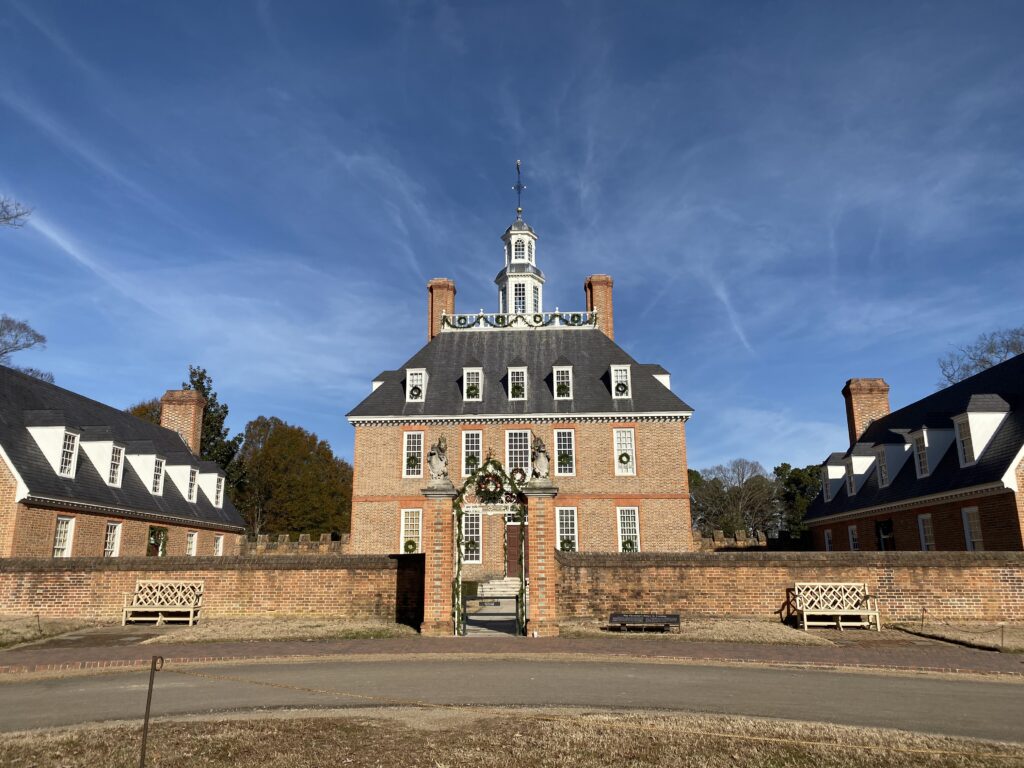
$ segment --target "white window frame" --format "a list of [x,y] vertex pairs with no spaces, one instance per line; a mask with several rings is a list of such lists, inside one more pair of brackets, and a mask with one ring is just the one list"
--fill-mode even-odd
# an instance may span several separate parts
[[[572,366],[553,366],[554,399],[559,400],[573,400],[573,370]],[[559,383],[565,383],[568,385],[568,395],[559,395]],[[559,378],[560,374],[564,374],[566,381],[559,382]]]
[[[977,462],[977,456],[974,449],[973,442],[973,438],[968,417],[965,416],[954,420],[954,428],[960,466],[962,468],[975,465]],[[970,454],[970,458],[968,458],[968,447]]]
[[573,551],[579,551],[577,507],[556,507],[556,515],[558,530],[558,535],[556,546],[558,550],[562,550],[562,541],[566,538],[571,538],[573,542]]
[[198,493],[198,470],[195,468],[189,468],[189,472],[187,490],[187,500],[190,502],[196,502]]
[[213,550],[214,556],[221,557],[224,553],[224,534],[216,534],[214,537],[214,545]]
[[[532,464],[531,447],[531,435],[530,430],[506,430],[505,435],[505,468],[507,472],[511,473],[514,468],[522,468],[529,477]],[[526,455],[525,465],[512,462],[512,435],[526,435],[526,440],[525,457]]]
[[825,502],[829,502],[833,499],[831,481],[827,466],[822,466],[821,471],[821,478],[823,498]]
[[825,551],[830,552],[834,551],[834,545],[832,533],[832,528],[828,528],[823,530],[824,543]]
[[922,479],[930,475],[930,468],[928,453],[928,441],[926,432],[921,432],[912,435],[914,453],[915,469],[916,475],[918,479]]
[[848,542],[850,551],[860,551],[858,526],[856,524],[848,525]]
[[[526,314],[527,304],[527,299],[526,284],[522,282],[513,283],[512,300],[512,313],[517,315],[522,314]],[[522,305],[520,310],[519,297],[520,290],[522,293]]]
[[879,488],[885,488],[889,486],[891,480],[889,472],[887,457],[887,451],[884,447],[876,451],[876,459],[878,484]]
[[188,531],[186,537],[186,556],[193,557],[197,556],[198,546],[198,531]]
[[[402,478],[423,478],[424,457],[424,431],[403,431]],[[409,457],[415,453],[418,455],[418,465],[414,471],[409,468]],[[417,451],[410,451],[410,437],[418,437],[419,446]]]
[[[614,428],[613,433],[613,459],[616,476],[636,476],[637,472],[635,428]],[[619,460],[623,453],[630,453],[630,461],[624,464]],[[620,434],[624,436],[628,432],[628,447],[624,440],[620,440]]]
[[125,460],[125,447],[113,443],[111,450],[111,460],[107,478],[108,484],[113,487],[121,487],[123,476],[123,471]]
[[73,432],[65,431],[62,439],[61,452],[59,457],[58,474],[63,477],[75,478],[77,462],[80,444],[79,435]]
[[108,521],[105,528],[103,558],[115,558],[119,556],[120,550],[122,527],[122,523],[113,521]]
[[[984,543],[979,508],[975,506],[962,508],[961,512],[964,531],[965,544],[967,551],[984,551]],[[977,523],[977,530],[975,531],[971,521],[972,515]]]
[[[474,470],[480,467],[483,461],[482,438],[482,430],[464,430],[462,433],[462,476],[467,477],[472,473],[469,468],[467,460],[471,453],[476,456],[477,462]],[[475,451],[470,451],[467,438],[474,435],[477,444]]]
[[219,475],[215,479],[215,485],[214,506],[221,509],[223,505],[224,493],[225,478]]
[[527,260],[532,263],[534,262],[534,246],[532,240],[527,240]]
[[[612,395],[613,399],[630,399],[632,395],[631,373],[629,365],[612,365],[610,368],[610,379]],[[620,382],[625,382],[627,391],[623,394],[618,394],[616,391],[617,387]],[[624,377],[619,375],[624,373]]]
[[67,516],[57,516],[55,525],[52,550],[54,558],[67,558],[71,557],[73,545],[75,522],[76,518]]
[[151,481],[150,490],[153,495],[162,495],[164,484],[166,471],[165,466],[165,459],[159,457],[155,457],[154,462],[154,468],[153,477]]
[[513,260],[526,260],[526,241],[522,238],[518,238],[514,240],[513,251]]
[[[406,403],[424,403],[427,394],[428,378],[426,369],[420,368],[415,368],[411,369],[406,369]],[[413,397],[413,390],[416,386],[420,388],[420,397]]]
[[[483,369],[478,367],[463,368],[463,397],[465,402],[480,402],[483,398]],[[469,380],[471,375],[476,377],[477,397],[471,397],[468,392],[469,388],[471,384]]]
[[935,551],[936,547],[935,544],[934,527],[931,513],[926,513],[917,515],[918,528],[920,545],[922,551]]
[[[483,562],[482,531],[482,525],[483,515],[479,512],[465,512],[463,515],[463,562],[469,564],[479,564]],[[471,540],[475,540],[477,544],[477,552],[469,556],[465,551],[465,542]],[[470,534],[469,529],[475,526],[477,532],[475,538]]]
[[851,497],[856,494],[856,478],[854,472],[852,459],[847,459],[845,463],[845,481],[847,494]]
[[541,311],[541,290],[539,285],[535,284],[532,287],[532,298],[533,312],[537,313]]
[[[527,367],[510,367],[508,370],[508,399],[511,401],[527,401],[529,394],[528,375],[528,371]],[[523,393],[522,397],[514,397],[513,392],[515,384],[513,381],[513,374],[522,374],[522,379],[521,383],[523,388]]]
[[[631,538],[635,537],[635,547],[634,552],[640,552],[639,508],[635,506],[616,507],[618,546],[618,551],[623,552],[622,544],[625,538]],[[624,512],[632,512],[634,517],[635,532],[631,534],[624,534],[623,527],[624,520],[623,515]]]
[[[575,476],[576,472],[575,429],[556,429],[554,432],[555,466],[555,476]],[[562,471],[562,465],[559,457],[563,452],[567,452],[571,456],[568,471]],[[560,437],[563,443],[567,443],[567,451],[563,451],[563,447],[559,445]]]
[[[403,508],[401,511],[401,533],[399,552],[405,554],[406,552],[405,545],[408,540],[415,540],[417,546],[414,553],[419,553],[423,552],[422,538],[422,508]],[[414,534],[409,530],[414,527],[416,532]],[[414,526],[409,524],[414,522]]]

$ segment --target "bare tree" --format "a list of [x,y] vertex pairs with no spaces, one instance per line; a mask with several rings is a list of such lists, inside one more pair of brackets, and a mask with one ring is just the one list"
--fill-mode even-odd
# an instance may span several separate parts
[[25,221],[31,213],[31,209],[24,206],[15,200],[6,197],[0,196],[0,226],[19,227],[23,225]]
[[999,330],[981,335],[972,343],[952,351],[938,361],[941,374],[939,385],[944,387],[958,382],[1008,359],[1024,352],[1024,327]]
[[33,368],[23,368],[12,365],[10,358],[12,354],[36,347],[45,347],[46,337],[34,329],[27,323],[3,314],[0,317],[0,365],[8,366],[27,374],[46,381],[53,382],[52,374]]
[[777,528],[780,517],[777,483],[758,462],[742,459],[735,459],[725,465],[719,465],[702,470],[691,477],[691,492],[694,503],[694,522],[703,533],[710,534],[715,530],[721,530],[727,535],[734,535],[735,531],[742,530],[752,534]]

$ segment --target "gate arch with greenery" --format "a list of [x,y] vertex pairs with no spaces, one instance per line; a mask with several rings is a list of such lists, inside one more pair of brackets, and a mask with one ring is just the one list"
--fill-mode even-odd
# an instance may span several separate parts
[[[456,560],[452,588],[452,613],[456,636],[465,634],[462,594],[462,570],[465,547],[463,522],[467,507],[483,508],[482,514],[513,514],[516,522],[523,526],[527,523],[527,499],[522,490],[528,479],[527,472],[519,467],[507,473],[500,461],[489,455],[482,464],[474,468],[455,496],[453,503]],[[520,584],[517,602],[516,619],[517,634],[524,635],[526,631],[526,567],[525,558],[526,538],[525,529],[519,543]],[[467,457],[467,466],[471,465],[472,457]],[[482,520],[480,530],[483,536]],[[493,511],[485,511],[490,506]]]

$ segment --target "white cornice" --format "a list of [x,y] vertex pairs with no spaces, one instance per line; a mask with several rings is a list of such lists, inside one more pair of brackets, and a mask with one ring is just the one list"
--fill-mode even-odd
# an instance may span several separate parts
[[688,421],[694,411],[677,411],[675,412],[650,412],[638,413],[634,412],[612,413],[542,413],[510,414],[489,414],[402,416],[378,416],[346,417],[352,425],[385,424],[457,423],[498,422],[519,423],[528,421],[545,422],[568,421],[591,421],[608,422],[631,421]]
[[880,513],[912,508],[927,504],[933,504],[951,501],[973,496],[991,495],[1008,489],[1001,481],[992,483],[969,487],[952,491],[922,496],[918,496],[895,502],[867,507],[815,518],[806,521],[807,525],[817,525],[821,523],[847,520]]

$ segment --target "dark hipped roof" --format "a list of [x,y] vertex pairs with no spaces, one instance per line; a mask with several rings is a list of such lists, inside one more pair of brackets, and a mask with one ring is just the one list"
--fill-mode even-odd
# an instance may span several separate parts
[[187,502],[170,479],[165,480],[162,496],[149,493],[148,479],[139,478],[128,459],[124,464],[121,488],[110,487],[103,478],[103,468],[95,468],[85,451],[79,449],[77,470],[73,479],[59,476],[50,465],[28,430],[27,426],[63,426],[80,431],[82,440],[107,439],[125,445],[129,454],[154,453],[167,459],[169,465],[187,463],[203,472],[222,472],[216,463],[203,461],[192,455],[178,433],[136,418],[127,413],[0,365],[0,444],[29,490],[29,496],[119,509],[155,519],[171,518],[183,523],[194,522],[227,529],[244,529],[244,523],[226,493],[222,509],[216,508],[200,487],[196,503]]
[[824,517],[1000,481],[1012,465],[1024,442],[1024,357],[1020,355],[939,391],[873,422],[858,443],[879,445],[904,442],[901,435],[925,426],[953,430],[952,418],[969,411],[1009,412],[974,465],[961,468],[955,441],[948,448],[928,477],[917,479],[913,456],[909,456],[887,487],[878,488],[877,469],[872,469],[860,490],[852,497],[848,496],[845,483],[829,503],[824,502],[821,493],[812,503],[806,515],[807,520]]
[[[693,410],[653,376],[664,371],[660,366],[641,365],[597,328],[576,329],[495,330],[481,331],[448,331],[440,333],[398,370],[384,373],[374,381],[384,382],[347,415],[351,418],[539,414],[613,414],[664,413],[686,415]],[[609,368],[612,364],[631,364],[632,398],[619,399],[612,398]],[[428,383],[424,402],[406,403],[405,369],[422,368],[428,371]],[[482,367],[484,372],[482,402],[464,402],[461,381],[464,367]],[[528,367],[527,401],[510,401],[508,397],[507,368],[518,364]],[[553,366],[567,362],[573,366],[573,400],[554,399]]]

